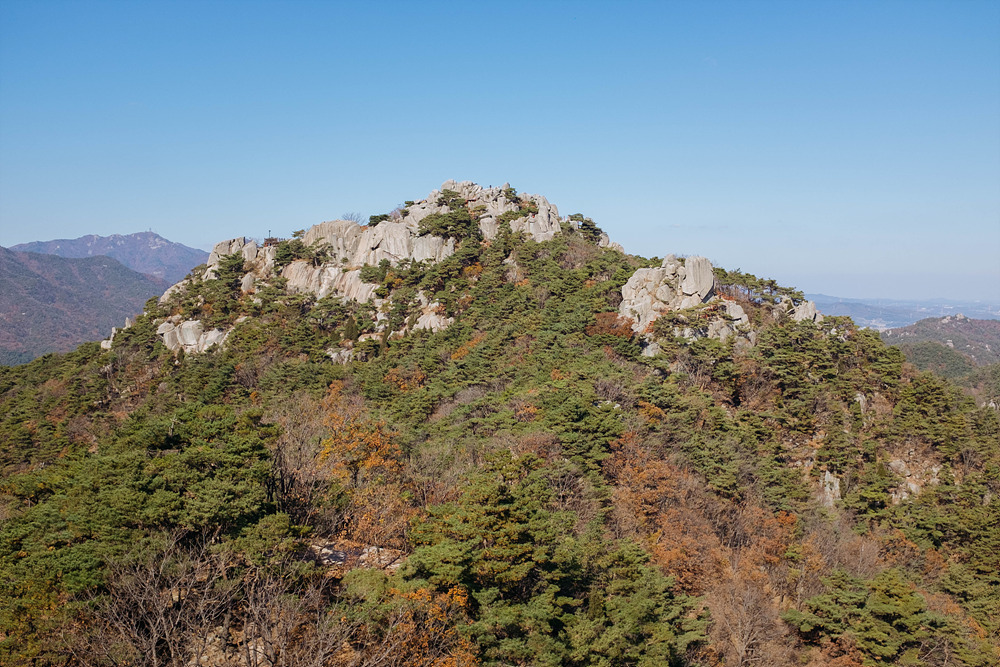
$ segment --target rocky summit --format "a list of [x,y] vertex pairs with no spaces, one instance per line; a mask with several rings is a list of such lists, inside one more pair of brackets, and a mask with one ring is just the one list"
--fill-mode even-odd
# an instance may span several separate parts
[[[325,221],[303,231],[299,245],[310,257],[278,263],[278,254],[282,247],[276,239],[263,243],[245,236],[216,243],[199,280],[215,279],[223,258],[239,254],[245,271],[239,281],[241,293],[253,294],[259,286],[280,278],[288,293],[309,293],[318,298],[333,296],[373,305],[377,314],[375,335],[385,332],[387,300],[376,296],[379,284],[364,279],[362,268],[378,266],[384,262],[393,268],[403,263],[435,264],[454,254],[460,237],[440,234],[421,223],[454,215],[457,209],[467,212],[475,240],[488,244],[502,231],[538,242],[550,240],[570,229],[577,232],[590,221],[578,216],[561,217],[557,208],[541,195],[518,194],[508,185],[486,188],[474,183],[448,180],[422,200],[410,203],[366,225],[347,220]],[[620,314],[631,321],[633,329],[645,336],[644,353],[651,357],[659,349],[652,334],[652,324],[664,313],[677,312],[675,334],[692,339],[706,337],[723,341],[735,335],[752,344],[755,335],[743,308],[733,300],[716,293],[714,268],[705,257],[679,258],[670,253],[659,267],[637,269],[621,290]],[[157,329],[169,349],[200,353],[226,340],[230,330],[207,329],[199,322],[172,316]],[[438,331],[452,323],[454,319],[441,314],[441,304],[422,292],[417,294],[421,312],[410,328]],[[812,302],[777,301],[773,314],[786,313],[795,321],[823,319]],[[619,252],[625,250],[597,228],[591,236],[597,247]],[[159,300],[165,305],[183,293],[192,280],[186,279],[168,289]]]

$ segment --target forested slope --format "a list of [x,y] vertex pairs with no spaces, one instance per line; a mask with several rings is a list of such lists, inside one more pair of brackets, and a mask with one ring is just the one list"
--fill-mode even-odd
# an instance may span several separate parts
[[113,259],[101,256],[77,259],[25,252],[16,252],[0,247],[0,364],[9,365],[24,363],[47,352],[71,350],[82,341],[98,340],[108,334],[112,326],[122,326],[126,318],[135,316],[151,296],[162,292],[166,285],[162,280],[129,269]]
[[[597,245],[598,229],[582,216],[542,243],[511,230],[509,215],[489,240],[468,223],[479,213],[451,200],[452,211],[421,231],[453,238],[456,252],[438,261],[363,267],[382,304],[290,291],[279,272],[245,290],[246,257],[228,254],[207,274],[199,273],[115,337],[111,351],[92,344],[0,372],[0,662],[16,665],[385,665],[993,665],[1000,656],[1000,427],[995,409],[977,407],[960,389],[905,364],[901,353],[843,317],[795,323],[780,306],[802,295],[736,271],[716,271],[715,290],[748,315],[744,338],[677,337],[709,309],[670,312],[639,334],[618,312],[623,287],[636,270],[661,264]],[[232,329],[223,345],[202,354],[169,351],[157,331],[170,315]],[[322,249],[295,239],[277,249],[282,263],[322,261]],[[432,332],[414,327],[426,307],[426,294],[450,324]]]

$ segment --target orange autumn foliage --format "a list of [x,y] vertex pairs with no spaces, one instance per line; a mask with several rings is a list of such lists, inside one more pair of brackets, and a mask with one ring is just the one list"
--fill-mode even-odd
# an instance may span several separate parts
[[595,315],[595,324],[587,326],[585,330],[587,334],[591,336],[602,335],[610,335],[627,339],[633,337],[633,329],[632,331],[633,320],[620,317],[616,312],[602,312]]
[[404,665],[415,667],[475,667],[480,664],[476,656],[476,647],[457,631],[457,621],[467,618],[468,596],[462,588],[454,587],[443,593],[438,593],[422,588],[411,591],[389,590],[387,601],[394,610],[379,623],[367,626],[360,638],[362,649],[344,658],[343,665],[371,664]]
[[478,333],[473,338],[459,346],[451,356],[451,360],[460,360],[466,356],[481,342],[485,339],[486,335],[485,333]]
[[407,548],[406,536],[410,521],[418,512],[406,499],[404,486],[398,482],[389,482],[369,485],[355,490],[350,499],[350,507],[345,517],[345,523],[342,536],[362,544],[386,548],[403,549]]
[[423,386],[426,379],[426,374],[419,369],[408,371],[397,368],[393,368],[383,377],[383,381],[398,388],[401,391],[406,392]]
[[324,422],[332,434],[322,441],[318,460],[321,465],[329,466],[331,474],[345,484],[356,488],[366,477],[385,480],[397,478],[401,469],[402,452],[393,439],[396,434],[388,429],[384,422],[370,420],[364,415],[360,405],[347,399],[343,394],[343,382],[333,382],[323,402]]

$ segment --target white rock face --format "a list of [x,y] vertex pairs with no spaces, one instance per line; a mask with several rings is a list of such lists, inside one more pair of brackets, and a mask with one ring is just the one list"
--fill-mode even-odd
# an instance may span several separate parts
[[823,320],[823,315],[819,313],[814,302],[810,301],[804,301],[790,311],[790,318],[797,322],[806,321],[819,323]]
[[328,348],[325,352],[328,357],[335,363],[343,365],[348,363],[353,359],[354,355],[353,350],[345,348]]
[[539,210],[537,214],[530,214],[525,217],[516,219],[510,223],[511,229],[516,232],[523,232],[528,236],[538,242],[550,240],[561,232],[560,219],[557,208],[540,195],[523,195],[523,198],[530,200],[537,205]]
[[[442,184],[441,189],[433,191],[424,202],[408,207],[409,212],[403,222],[415,224],[431,213],[447,212],[447,207],[438,207],[435,203],[443,190],[451,190],[458,193],[464,197],[469,208],[473,210],[481,207],[484,211],[480,214],[479,227],[485,239],[492,240],[497,234],[499,217],[505,213],[516,211],[520,208],[518,201],[509,199],[505,193],[510,184],[485,188],[470,181],[458,182],[450,180]],[[539,242],[552,239],[561,232],[560,219],[557,207],[549,203],[547,199],[541,195],[521,194],[517,199],[531,202],[538,207],[538,212],[528,214],[511,222],[509,227],[516,232],[523,232],[530,238]]]
[[623,253],[625,253],[623,246],[615,242],[611,241],[607,233],[602,232],[599,238],[598,243],[598,247],[613,249]]
[[823,505],[829,508],[833,508],[837,500],[841,499],[840,479],[828,471],[824,471],[821,481],[820,500]]
[[443,313],[443,308],[441,302],[429,302],[425,294],[421,291],[417,294],[421,308],[421,313],[414,324],[412,329],[417,330],[422,329],[437,332],[442,330],[454,322],[454,318],[448,317]]
[[201,321],[195,320],[188,320],[176,324],[168,320],[159,325],[157,332],[162,338],[167,348],[174,352],[182,350],[186,353],[203,353],[209,349],[224,342],[230,332],[219,329],[212,329],[205,332]]
[[188,285],[188,280],[183,280],[168,288],[161,296],[158,301],[158,303],[163,304],[167,302],[173,295],[182,292]]
[[409,215],[406,222],[385,221],[373,226],[361,226],[354,222],[340,220],[321,223],[310,228],[302,238],[306,245],[317,243],[328,243],[332,250],[332,265],[358,268],[366,264],[378,265],[384,258],[394,265],[404,260],[411,259],[418,261],[428,260],[437,262],[454,253],[454,240],[428,235],[419,237],[416,220],[411,223]]
[[[651,324],[664,313],[677,310],[686,310],[703,304],[705,308],[698,311],[698,317],[690,317],[690,324],[681,323],[674,328],[674,335],[691,339],[705,337],[726,341],[733,335],[739,336],[735,342],[738,349],[744,350],[756,343],[756,333],[748,329],[749,317],[740,304],[716,295],[714,272],[711,263],[704,257],[692,256],[682,261],[669,254],[659,267],[638,269],[622,288],[622,301],[619,307],[620,316],[633,319],[633,330],[646,336],[645,356],[655,356],[658,349],[649,334]],[[775,320],[785,313],[795,321],[820,322],[823,318],[812,302],[806,301],[793,308],[791,301],[783,301],[771,307]]]
[[622,288],[623,300],[618,308],[620,316],[634,319],[633,330],[642,334],[662,313],[672,310],[686,309],[708,301],[714,295],[714,275],[710,262],[702,257],[688,257],[683,263],[671,254],[664,259],[660,267],[638,269]]
[[254,287],[256,278],[252,272],[246,274],[241,281],[241,292],[245,294],[249,293]]
[[360,269],[347,270],[331,264],[315,267],[309,261],[299,260],[293,262],[284,268],[281,275],[288,280],[287,286],[290,292],[312,292],[320,298],[333,294],[362,303],[373,300],[377,284],[363,282],[360,277]]
[[686,296],[698,296],[703,301],[714,292],[714,278],[713,267],[706,258],[698,256],[688,257],[682,268],[684,276],[680,286],[680,291]]
[[[673,255],[668,255],[659,267],[638,269],[623,287],[619,315],[633,320],[633,330],[641,334],[648,334],[652,323],[665,312],[694,308],[705,303],[706,309],[702,312],[708,319],[701,318],[688,325],[678,325],[674,331],[675,335],[690,338],[708,337],[724,341],[734,335],[749,336],[752,332],[744,332],[750,318],[739,304],[716,296],[713,267],[706,258],[697,256],[688,257],[683,262]],[[642,354],[654,357],[660,348],[649,338]]]

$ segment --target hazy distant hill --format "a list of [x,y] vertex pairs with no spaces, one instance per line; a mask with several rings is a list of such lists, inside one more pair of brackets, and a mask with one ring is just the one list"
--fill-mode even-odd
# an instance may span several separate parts
[[882,330],[907,326],[925,318],[941,317],[963,313],[968,317],[989,320],[1000,319],[1000,304],[977,301],[965,301],[938,299],[928,300],[873,299],[845,298],[820,294],[806,294],[807,298],[815,302],[818,309],[825,315],[848,316],[861,326]]
[[57,255],[16,252],[0,247],[0,365],[11,365],[26,362],[47,352],[71,350],[82,342],[106,338],[112,326],[121,326],[125,319],[142,311],[144,303],[151,297],[162,293],[168,285],[166,281],[131,270],[112,258],[101,256],[86,258],[64,258]]
[[1000,399],[1000,320],[985,320],[973,319],[958,314],[941,318],[926,318],[910,326],[882,331],[881,336],[882,340],[901,349],[909,362],[921,370],[929,371],[955,382],[967,388],[980,405]]
[[1000,320],[982,320],[969,318],[961,314],[939,318],[928,318],[906,327],[886,330],[880,334],[886,343],[906,348],[920,343],[931,342],[939,344],[967,357],[975,367],[1000,362]]
[[209,258],[207,252],[169,241],[153,232],[141,232],[127,235],[113,235],[105,237],[94,235],[85,236],[75,239],[61,239],[28,243],[12,246],[10,250],[55,255],[68,258],[79,258],[103,255],[112,257],[127,267],[139,272],[149,274],[173,284],[184,278],[191,268],[203,263]]

